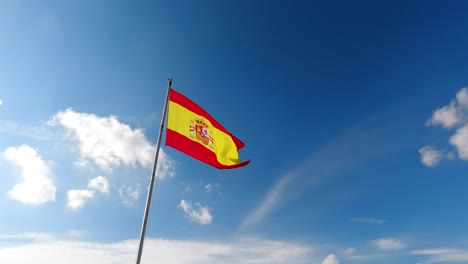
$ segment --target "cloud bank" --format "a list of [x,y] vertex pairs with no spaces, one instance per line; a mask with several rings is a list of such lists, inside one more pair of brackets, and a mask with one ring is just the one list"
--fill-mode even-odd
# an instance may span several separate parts
[[[311,263],[311,246],[283,241],[278,241],[248,238],[231,241],[217,241],[209,242],[151,239],[146,240],[141,264],[149,264],[156,260],[160,263],[171,264],[212,264],[223,263],[227,264],[250,263],[261,263],[278,264],[282,263],[299,264]],[[137,246],[137,240],[120,241],[113,243],[104,243],[76,241],[53,241],[36,242],[17,245],[11,245],[5,244],[0,247],[0,263],[16,264],[33,263],[64,264],[62,263],[75,264],[101,263],[112,264],[126,264],[135,262]]]
[[468,250],[461,249],[441,248],[433,248],[431,249],[426,249],[422,250],[412,251],[411,254],[415,255],[424,256],[427,258],[424,263],[468,263]]

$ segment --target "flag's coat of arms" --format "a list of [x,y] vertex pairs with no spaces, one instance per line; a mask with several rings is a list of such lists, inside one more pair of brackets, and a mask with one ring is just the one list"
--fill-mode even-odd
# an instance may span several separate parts
[[189,130],[190,132],[190,136],[191,138],[195,138],[199,141],[203,143],[204,145],[208,145],[212,150],[213,148],[214,142],[213,135],[212,137],[213,132],[208,130],[210,129],[209,128],[207,124],[201,119],[195,119],[195,123],[192,119],[191,121]]

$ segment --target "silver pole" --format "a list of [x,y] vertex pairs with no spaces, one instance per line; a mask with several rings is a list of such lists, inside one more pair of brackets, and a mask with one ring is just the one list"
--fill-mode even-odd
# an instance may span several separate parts
[[140,237],[138,252],[136,264],[140,264],[142,253],[145,236],[147,223],[149,212],[152,194],[156,171],[161,142],[167,109],[168,105],[169,97],[169,93],[172,83],[172,77],[168,79],[168,83],[166,97],[163,111],[161,121],[156,150],[155,159],[149,186],[146,203],[142,226],[141,230]]

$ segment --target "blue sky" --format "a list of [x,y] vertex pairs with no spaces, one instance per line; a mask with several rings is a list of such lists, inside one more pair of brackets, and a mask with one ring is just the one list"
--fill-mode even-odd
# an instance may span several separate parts
[[247,167],[231,170],[216,170],[168,147],[163,147],[142,263],[323,263],[468,263],[466,196],[468,148],[468,34],[467,4],[463,1],[435,2],[316,1],[215,1],[82,1],[75,3],[64,1],[5,1],[0,4],[0,199],[3,214],[0,223],[0,263],[130,263],[134,261],[168,76],[174,77],[173,87],[200,105],[247,145],[240,152],[241,159],[253,159]]

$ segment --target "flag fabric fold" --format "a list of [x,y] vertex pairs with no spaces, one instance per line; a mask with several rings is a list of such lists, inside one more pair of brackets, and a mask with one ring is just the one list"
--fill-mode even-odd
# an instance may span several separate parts
[[235,137],[218,122],[207,112],[188,98],[171,88],[169,96],[168,115],[168,120],[166,134],[166,145],[176,149],[192,157],[219,169],[231,169],[246,166],[251,160],[243,162],[239,159],[238,150],[244,147],[244,143]]

